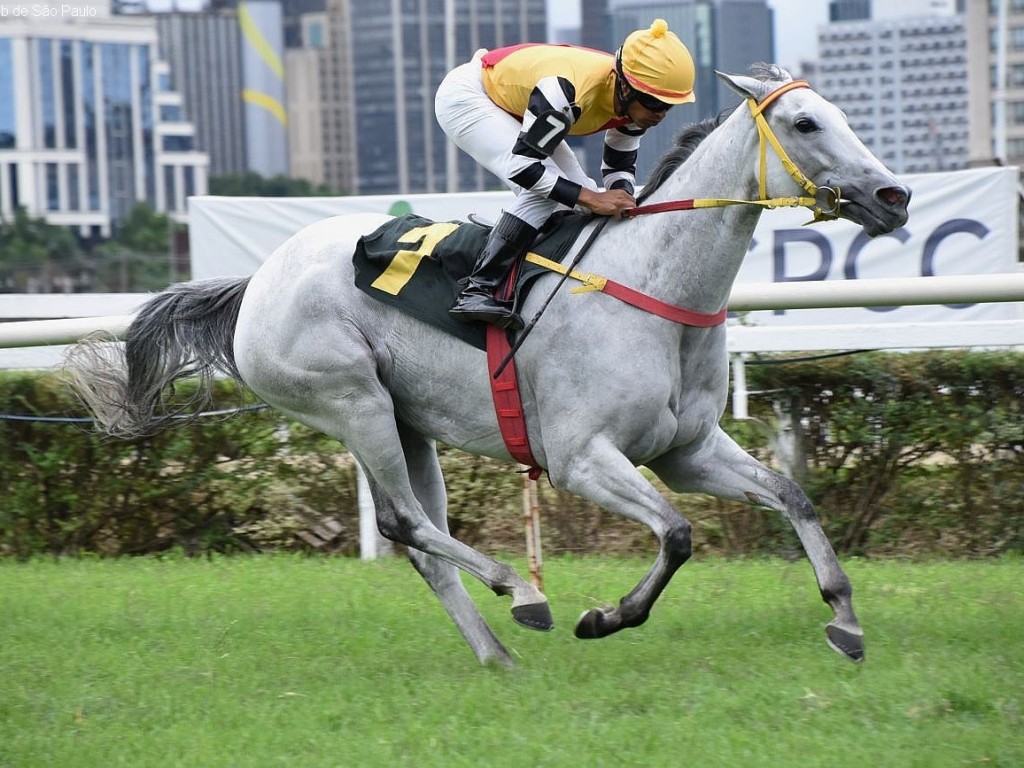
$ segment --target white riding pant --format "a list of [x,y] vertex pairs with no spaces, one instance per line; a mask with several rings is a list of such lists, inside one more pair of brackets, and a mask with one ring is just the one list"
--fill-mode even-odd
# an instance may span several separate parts
[[[457,67],[447,74],[438,88],[435,99],[435,112],[438,122],[448,137],[482,166],[496,176],[517,195],[515,202],[507,212],[536,228],[541,227],[553,213],[564,206],[552,200],[522,188],[509,180],[508,169],[512,160],[512,151],[523,125],[489,98],[483,86],[481,58],[486,51],[478,50],[472,60]],[[594,180],[587,176],[571,148],[563,140],[550,157],[544,160],[544,164],[570,180],[595,191],[599,189]]]

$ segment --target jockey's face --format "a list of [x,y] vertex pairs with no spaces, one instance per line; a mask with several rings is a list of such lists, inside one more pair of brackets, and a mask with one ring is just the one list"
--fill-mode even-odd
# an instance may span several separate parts
[[616,102],[616,109],[617,113],[628,118],[640,128],[647,129],[656,125],[663,119],[672,105],[667,104],[647,94],[634,90],[622,77],[617,77]]
[[626,112],[626,116],[630,118],[632,122],[642,129],[647,129],[657,125],[663,120],[667,113],[667,109],[661,109],[657,111],[651,109],[637,100],[631,100],[628,104]]

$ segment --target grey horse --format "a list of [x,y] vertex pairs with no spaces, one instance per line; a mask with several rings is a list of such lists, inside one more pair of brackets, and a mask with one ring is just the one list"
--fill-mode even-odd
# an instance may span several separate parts
[[[531,628],[550,629],[553,623],[546,596],[509,566],[451,537],[446,522],[446,492],[434,441],[476,454],[510,461],[495,415],[483,352],[357,290],[353,283],[352,255],[358,239],[390,218],[356,213],[314,223],[280,245],[252,277],[195,281],[172,286],[143,305],[122,344],[82,341],[65,362],[77,390],[109,433],[129,437],[154,429],[168,385],[185,376],[232,375],[279,412],[341,441],[367,473],[381,534],[408,546],[411,562],[431,587],[481,663],[513,664],[512,658],[484,620],[458,576],[461,569],[500,595],[511,595],[513,619]],[[823,599],[835,613],[825,632],[830,647],[856,662],[864,657],[863,633],[852,606],[852,588],[802,488],[748,455],[719,426],[729,390],[725,325],[694,327],[664,319],[596,291],[574,295],[563,285],[515,356],[530,446],[553,485],[652,529],[660,548],[650,570],[619,603],[585,611],[574,629],[579,638],[599,638],[643,623],[674,573],[691,556],[691,525],[637,469],[645,465],[673,491],[702,493],[770,508],[787,517],[805,548]],[[719,75],[745,101],[725,118],[695,126],[663,160],[645,187],[644,206],[700,195],[709,204],[607,222],[579,264],[583,268],[678,307],[712,315],[723,309],[762,210],[788,200],[849,219],[875,237],[905,224],[910,192],[863,146],[839,109],[777,67],[759,67],[750,75]],[[522,307],[530,319],[561,278],[551,272],[540,278]],[[582,246],[596,222],[583,230],[574,249]]]

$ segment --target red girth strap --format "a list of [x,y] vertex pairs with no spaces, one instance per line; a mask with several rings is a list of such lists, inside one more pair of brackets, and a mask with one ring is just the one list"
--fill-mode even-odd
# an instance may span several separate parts
[[488,373],[497,420],[507,449],[515,460],[529,467],[528,473],[531,479],[536,480],[541,475],[542,471],[532,453],[529,443],[514,360],[509,361],[497,379],[493,373],[506,357],[511,349],[506,331],[488,324],[486,330]]

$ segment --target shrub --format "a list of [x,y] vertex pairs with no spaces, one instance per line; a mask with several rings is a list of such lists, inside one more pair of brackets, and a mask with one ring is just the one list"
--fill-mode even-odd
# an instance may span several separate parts
[[[1024,362],[1014,352],[865,353],[819,361],[749,366],[749,389],[775,394],[751,402],[752,421],[737,422],[727,415],[722,426],[758,458],[774,464],[779,445],[774,436],[780,412],[791,412],[801,451],[787,462],[817,507],[827,534],[842,554],[981,556],[1024,549]],[[337,442],[266,409],[210,418],[132,443],[100,438],[87,424],[0,419],[0,488],[0,556],[29,557],[38,553],[124,555],[179,549],[192,554],[219,551],[308,548],[300,533],[330,518],[338,531],[329,548],[346,555],[359,551],[356,464]],[[446,481],[452,534],[490,553],[523,551],[522,478],[508,465],[438,446]],[[693,522],[696,553],[797,555],[801,548],[789,525],[773,512],[702,496],[670,494],[648,473],[673,504]],[[648,530],[553,488],[542,478],[538,484],[545,552],[651,553],[656,545]],[[81,416],[81,411],[59,378],[51,374],[0,374],[0,411],[28,416]],[[253,401],[227,382],[217,390],[218,407],[253,406]]]

